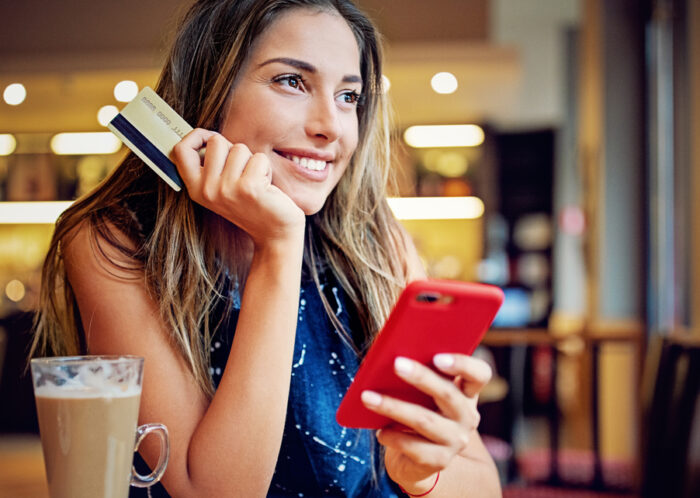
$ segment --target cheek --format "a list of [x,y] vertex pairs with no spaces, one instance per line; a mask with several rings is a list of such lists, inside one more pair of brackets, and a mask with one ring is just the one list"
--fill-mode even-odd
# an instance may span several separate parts
[[280,130],[275,130],[274,121],[268,119],[264,116],[257,113],[249,113],[241,118],[240,114],[231,116],[227,121],[221,132],[227,139],[233,143],[243,143],[247,145],[253,153],[258,152],[264,152],[271,137],[280,137]]
[[234,143],[244,143],[254,152],[262,152],[261,147],[273,136],[279,133],[279,113],[267,99],[261,98],[258,93],[247,91],[247,87],[243,87],[235,95],[235,100],[230,105],[222,127],[221,132],[228,140]]
[[358,143],[358,139],[357,134],[347,138],[344,144],[343,151],[343,155],[342,168],[338,168],[337,174],[336,185],[340,180],[340,178],[348,172],[353,156],[356,151]]
[[359,131],[357,125],[354,128],[353,132],[351,135],[350,143],[351,155],[355,151],[358,145],[359,141]]
[[357,119],[353,119],[346,129],[347,130],[344,147],[348,156],[348,160],[353,155],[357,148],[359,141],[359,128],[358,124]]
[[337,168],[334,175],[331,189],[334,190],[338,185],[344,177],[351,174],[351,161],[352,155],[350,155],[346,161],[344,161],[342,168]]

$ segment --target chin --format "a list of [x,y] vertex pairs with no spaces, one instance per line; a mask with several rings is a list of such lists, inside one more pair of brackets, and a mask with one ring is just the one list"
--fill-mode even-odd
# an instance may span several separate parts
[[301,201],[295,200],[295,202],[299,208],[303,211],[306,216],[314,215],[321,211],[321,210],[325,204],[325,200],[318,202],[310,202],[306,199]]
[[322,210],[323,206],[323,205],[319,206],[315,206],[311,207],[305,206],[299,206],[302,210],[306,216],[311,216],[316,214]]

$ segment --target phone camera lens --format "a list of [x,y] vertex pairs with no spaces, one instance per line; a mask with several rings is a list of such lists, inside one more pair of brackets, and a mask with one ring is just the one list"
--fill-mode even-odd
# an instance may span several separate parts
[[415,299],[419,302],[433,303],[438,301],[440,297],[438,294],[432,293],[420,293]]

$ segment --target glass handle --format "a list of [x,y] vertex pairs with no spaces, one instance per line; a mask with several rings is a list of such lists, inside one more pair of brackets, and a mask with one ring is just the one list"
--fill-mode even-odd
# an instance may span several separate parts
[[135,487],[142,488],[149,487],[157,483],[161,478],[167,466],[169,458],[169,437],[167,428],[164,424],[152,423],[139,426],[137,429],[136,440],[134,451],[138,450],[140,444],[145,437],[152,432],[155,432],[159,435],[161,444],[159,458],[156,468],[151,473],[146,476],[139,474],[133,466],[132,468],[131,485]]

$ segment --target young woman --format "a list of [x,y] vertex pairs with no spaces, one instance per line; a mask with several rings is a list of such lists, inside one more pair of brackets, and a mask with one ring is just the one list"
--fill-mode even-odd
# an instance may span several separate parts
[[[447,351],[434,362],[454,383],[403,357],[396,360],[396,374],[434,398],[439,410],[433,411],[372,392],[362,394],[367,407],[398,422],[376,434],[338,427],[333,415],[362,357],[407,281],[424,275],[413,245],[392,215],[385,200],[389,166],[387,127],[381,88],[381,63],[377,36],[371,23],[347,0],[208,0],[196,2],[184,18],[156,91],[196,128],[175,148],[172,155],[187,189],[175,193],[132,154],[97,190],[74,204],[59,220],[46,262],[35,349],[60,354],[134,354],[147,358],[139,422],[157,421],[168,425],[172,455],[162,483],[171,496],[395,496],[499,496],[496,470],[478,435],[477,395],[491,375],[487,364]],[[142,444],[141,453],[148,463],[157,456],[156,442]],[[197,151],[207,145],[203,161]]]

